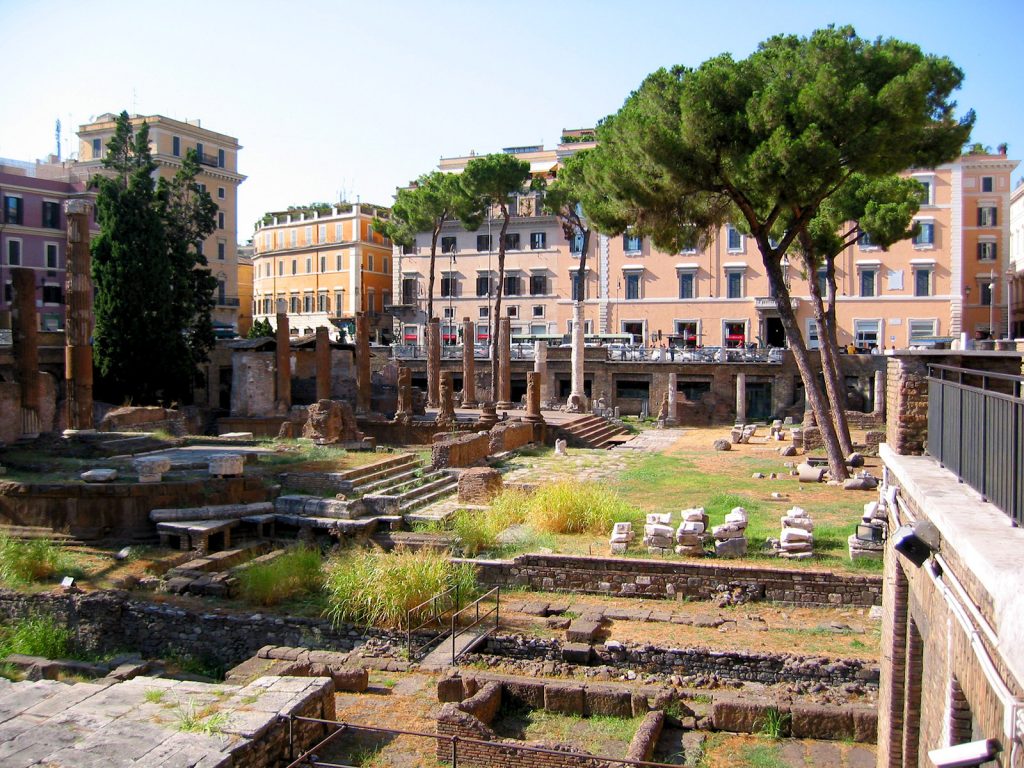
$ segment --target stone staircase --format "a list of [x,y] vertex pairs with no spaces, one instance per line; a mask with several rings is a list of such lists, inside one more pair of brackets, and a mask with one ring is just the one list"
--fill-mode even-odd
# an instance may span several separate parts
[[590,414],[552,428],[556,436],[566,439],[569,446],[579,448],[608,449],[632,440],[633,435],[626,429],[610,422],[602,417]]
[[414,477],[421,469],[420,460],[413,454],[399,454],[374,463],[337,473],[283,473],[279,477],[282,486],[291,490],[322,494],[341,494],[350,499],[385,488],[400,480]]

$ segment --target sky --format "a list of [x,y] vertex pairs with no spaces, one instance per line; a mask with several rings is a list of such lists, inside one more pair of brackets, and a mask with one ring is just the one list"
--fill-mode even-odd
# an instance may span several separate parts
[[77,150],[76,127],[101,113],[122,111],[201,120],[202,126],[240,139],[239,171],[248,177],[239,190],[239,242],[247,241],[261,213],[317,201],[357,200],[389,205],[396,188],[435,168],[440,158],[498,151],[507,146],[556,145],[563,128],[589,127],[616,110],[647,74],[665,65],[695,65],[724,51],[744,58],[764,39],[779,32],[803,35],[830,23],[852,24],[863,38],[896,37],[919,44],[926,52],[949,56],[967,75],[956,97],[960,113],[971,107],[978,113],[973,140],[992,147],[1007,141],[1012,158],[1024,158],[1024,84],[1015,50],[1024,26],[1024,1],[992,0],[982,5],[948,0],[833,1],[661,0],[484,3],[465,0],[390,0],[277,2],[221,0],[145,3],[108,0],[0,0],[0,37],[7,75],[0,96],[0,157],[31,161],[55,151],[55,121],[62,121],[64,158]]

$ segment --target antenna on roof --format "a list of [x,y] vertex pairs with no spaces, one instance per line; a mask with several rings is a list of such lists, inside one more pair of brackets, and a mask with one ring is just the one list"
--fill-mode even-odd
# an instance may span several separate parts
[[57,118],[55,126],[56,152],[57,160],[60,161],[61,159],[61,122],[59,118]]

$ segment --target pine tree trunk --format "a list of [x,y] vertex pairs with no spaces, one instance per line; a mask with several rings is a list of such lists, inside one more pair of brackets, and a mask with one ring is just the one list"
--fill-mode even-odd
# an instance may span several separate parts
[[495,302],[491,322],[490,355],[491,381],[491,402],[497,402],[499,365],[498,356],[498,340],[499,323],[501,316],[501,306],[503,294],[503,288],[505,261],[505,236],[509,223],[510,216],[507,207],[503,204],[501,208],[503,221],[499,236],[498,265],[498,279]]
[[436,249],[440,226],[433,228],[432,236],[428,274],[427,309],[427,323],[433,318],[433,298],[435,282]]
[[576,278],[577,282],[577,298],[573,308],[573,324],[571,340],[571,388],[568,404],[579,402],[582,408],[585,401],[585,327],[584,322],[586,290],[586,263],[590,234],[589,230],[584,232],[579,267]]

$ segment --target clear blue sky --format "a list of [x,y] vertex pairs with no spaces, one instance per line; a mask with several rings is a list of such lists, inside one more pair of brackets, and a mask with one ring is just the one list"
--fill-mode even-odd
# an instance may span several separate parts
[[66,152],[78,149],[73,131],[92,116],[117,111],[201,119],[204,126],[240,138],[240,170],[249,177],[240,190],[238,240],[245,242],[262,212],[313,201],[347,199],[389,204],[396,187],[437,166],[438,158],[529,144],[554,145],[563,128],[588,127],[615,110],[651,70],[675,64],[695,65],[724,50],[742,58],[773,33],[805,34],[829,23],[852,23],[863,37],[892,36],[915,42],[927,51],[950,56],[967,74],[957,99],[962,109],[975,108],[978,118],[973,140],[992,146],[1008,141],[1011,157],[1024,158],[1024,89],[1018,47],[1024,28],[1024,1],[992,0],[981,5],[947,0],[827,2],[580,0],[575,3],[524,1],[492,3],[457,0],[393,0],[276,2],[217,0],[152,3],[112,1],[0,0],[5,82],[0,99],[0,156],[31,161],[55,150],[54,121],[62,120]]

